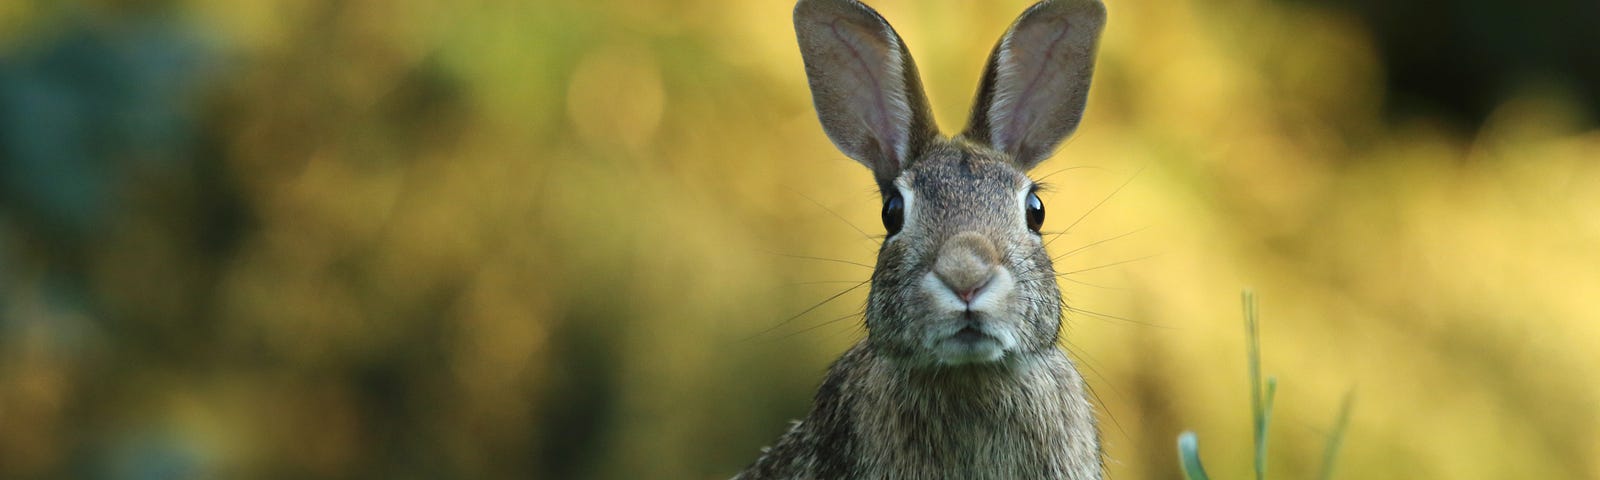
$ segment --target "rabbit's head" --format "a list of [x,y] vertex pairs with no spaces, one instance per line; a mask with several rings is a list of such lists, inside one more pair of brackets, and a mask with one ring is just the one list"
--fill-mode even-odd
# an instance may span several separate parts
[[1039,232],[1045,214],[1034,183],[1026,174],[1076,128],[1084,108],[1105,11],[1099,0],[1046,0],[1026,10],[998,42],[987,64],[967,129],[955,138],[944,138],[934,124],[915,66],[902,40],[880,15],[855,0],[800,0],[793,16],[816,109],[827,135],[845,154],[872,169],[884,200],[882,216],[887,233],[873,274],[867,309],[868,346],[880,355],[921,366],[976,364],[1004,361],[1055,347],[1062,309],[1055,274]]

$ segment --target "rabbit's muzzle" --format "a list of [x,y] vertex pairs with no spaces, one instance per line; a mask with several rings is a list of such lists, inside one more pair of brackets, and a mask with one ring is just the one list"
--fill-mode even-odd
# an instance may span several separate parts
[[1015,285],[1014,277],[1000,262],[999,251],[989,238],[979,233],[970,231],[956,234],[945,240],[931,269],[920,283],[926,297],[931,300],[931,323],[922,342],[940,364],[955,365],[997,361],[1018,344],[1017,320],[1007,307]]

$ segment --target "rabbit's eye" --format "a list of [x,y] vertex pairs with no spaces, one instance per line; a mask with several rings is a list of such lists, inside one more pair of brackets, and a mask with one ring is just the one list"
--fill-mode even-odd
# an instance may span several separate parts
[[1045,217],[1044,207],[1040,198],[1034,192],[1030,192],[1026,200],[1025,208],[1026,220],[1028,228],[1035,233],[1039,233]]
[[902,196],[897,192],[893,192],[885,199],[883,209],[881,214],[883,223],[887,231],[887,235],[892,236],[899,232],[903,226],[904,206]]

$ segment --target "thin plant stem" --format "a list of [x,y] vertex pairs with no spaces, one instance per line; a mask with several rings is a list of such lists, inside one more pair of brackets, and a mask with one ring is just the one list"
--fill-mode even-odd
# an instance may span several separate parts
[[1256,302],[1253,290],[1246,289],[1242,294],[1242,298],[1247,330],[1248,363],[1251,393],[1251,406],[1253,419],[1255,456],[1254,469],[1256,480],[1266,480],[1266,453],[1267,419],[1270,400],[1263,397],[1268,396],[1261,377],[1258,315]]
[[1330,436],[1323,455],[1323,463],[1319,479],[1324,480],[1331,480],[1334,470],[1335,460],[1339,453],[1345,433],[1348,427],[1354,402],[1354,391],[1352,390],[1346,393],[1342,401],[1335,427]]

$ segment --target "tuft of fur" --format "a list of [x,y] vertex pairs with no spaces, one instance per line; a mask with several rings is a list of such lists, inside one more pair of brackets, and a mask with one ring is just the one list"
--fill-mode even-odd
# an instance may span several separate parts
[[1102,460],[1095,418],[1082,377],[1057,344],[1062,307],[1053,267],[1039,234],[1026,224],[1026,200],[1036,186],[1025,174],[1074,130],[1081,116],[1104,11],[1098,0],[1046,0],[1027,10],[1004,36],[992,55],[968,131],[954,140],[939,135],[904,43],[876,12],[853,0],[800,0],[794,19],[814,98],[825,132],[845,153],[871,168],[885,197],[904,200],[903,228],[883,241],[871,281],[865,318],[868,335],[832,365],[810,412],[734,479],[1101,479]]

